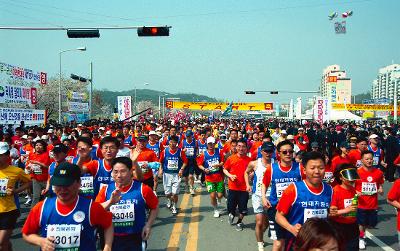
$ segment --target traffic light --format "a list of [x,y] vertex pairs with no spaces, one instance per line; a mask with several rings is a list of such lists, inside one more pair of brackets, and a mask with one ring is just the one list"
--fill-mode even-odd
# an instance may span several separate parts
[[245,94],[251,95],[249,94],[255,94],[255,91],[245,91]]
[[76,80],[82,82],[87,82],[88,79],[78,76],[74,74],[72,74],[70,75],[71,79]]
[[270,91],[270,94],[278,94],[278,91]]
[[100,34],[98,29],[94,29],[86,30],[79,29],[77,30],[67,30],[67,36],[70,38],[99,38],[100,36]]
[[166,27],[140,27],[137,29],[137,33],[139,37],[142,36],[169,36],[169,27],[165,26]]

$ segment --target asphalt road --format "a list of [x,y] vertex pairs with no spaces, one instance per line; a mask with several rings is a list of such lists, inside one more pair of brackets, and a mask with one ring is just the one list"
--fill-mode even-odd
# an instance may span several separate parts
[[[254,233],[255,221],[251,206],[251,199],[248,203],[250,215],[244,217],[244,230],[239,232],[235,230],[234,226],[230,226],[227,220],[226,203],[224,198],[220,207],[222,213],[220,218],[214,218],[208,195],[204,188],[198,187],[197,191],[197,195],[193,197],[188,194],[181,193],[178,204],[180,209],[177,216],[173,216],[165,205],[165,198],[160,195],[160,212],[152,230],[152,235],[148,244],[148,250],[160,251],[163,250],[175,251],[180,250],[192,251],[197,250],[201,251],[240,250],[257,250],[257,245]],[[385,197],[382,196],[379,201],[380,205],[379,216],[379,223],[376,229],[370,230],[370,233],[384,243],[376,243],[369,239],[367,241],[367,250],[400,250],[397,243],[396,218],[396,213],[393,207],[389,206],[386,201]],[[34,248],[23,241],[21,236],[20,229],[30,208],[23,206],[21,207],[22,215],[18,221],[18,228],[14,232],[12,239],[14,250],[31,250]],[[266,246],[264,250],[271,250],[271,242],[265,233]],[[392,184],[384,184],[385,195]]]

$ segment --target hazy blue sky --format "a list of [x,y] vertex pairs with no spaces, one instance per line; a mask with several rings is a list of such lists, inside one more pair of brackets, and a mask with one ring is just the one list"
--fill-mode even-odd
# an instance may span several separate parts
[[[317,90],[323,68],[331,64],[339,64],[353,80],[353,93],[357,94],[370,90],[372,81],[376,77],[379,67],[400,62],[400,18],[399,14],[400,0],[369,0],[339,1],[315,0],[243,1],[195,1],[191,0],[157,1],[54,1],[0,0],[0,26],[91,27],[115,25],[119,26],[172,25],[170,37],[138,38],[135,30],[102,30],[100,39],[68,39],[65,31],[12,31],[0,30],[0,61],[30,69],[48,72],[49,76],[57,76],[59,67],[58,51],[86,45],[87,52],[70,52],[63,54],[63,73],[68,74],[88,75],[90,60],[94,65],[94,81],[96,89],[123,90],[133,89],[135,84],[140,89],[146,81],[151,84],[147,88],[172,92],[192,92],[235,101],[251,101],[288,100],[289,95],[272,96],[268,94],[258,94],[254,96],[245,96],[243,91],[248,89],[263,90],[279,89],[300,90]],[[326,16],[333,11],[342,12],[353,9],[354,15],[347,19],[347,35],[338,35],[334,33],[333,23]]]

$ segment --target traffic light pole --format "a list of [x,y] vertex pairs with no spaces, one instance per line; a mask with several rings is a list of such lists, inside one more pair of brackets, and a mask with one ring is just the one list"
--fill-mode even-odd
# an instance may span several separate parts
[[93,84],[93,64],[94,63],[90,62],[90,69],[89,73],[90,73],[89,79],[90,83],[89,100],[89,120],[91,119],[92,111],[92,100]]

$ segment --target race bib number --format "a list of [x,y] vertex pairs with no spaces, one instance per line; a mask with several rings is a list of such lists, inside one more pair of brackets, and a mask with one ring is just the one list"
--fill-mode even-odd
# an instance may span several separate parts
[[291,182],[287,182],[285,183],[276,183],[276,186],[277,198],[280,199],[282,195],[284,190],[291,184]]
[[170,170],[178,170],[178,161],[179,160],[169,159],[167,163],[167,168]]
[[323,180],[326,181],[330,181],[333,177],[333,173],[331,172],[325,172],[325,175]]
[[373,195],[377,193],[377,185],[376,183],[368,182],[362,182],[362,184],[361,191],[363,195]]
[[138,164],[141,169],[143,173],[146,173],[150,170],[146,167],[143,167],[144,165],[148,163],[148,161],[140,161],[142,162],[138,162]]
[[118,204],[116,205],[112,205],[110,208],[110,212],[112,213],[113,217],[112,221],[114,225],[114,226],[118,227],[133,226],[135,219],[134,204]]
[[199,155],[203,154],[206,150],[206,148],[199,148]]
[[6,193],[8,184],[8,179],[0,179],[0,197],[3,197],[7,195]]
[[81,194],[85,195],[86,194],[92,194],[94,192],[93,181],[93,177],[91,176],[85,176],[81,177],[81,186],[80,188]]
[[66,161],[72,163],[72,162],[74,158],[74,156],[68,156],[64,159],[66,159]]
[[304,209],[304,224],[308,219],[313,218],[320,218],[322,219],[327,218],[327,209]]
[[54,237],[55,250],[76,250],[78,251],[80,246],[80,241],[81,225],[79,224],[51,224],[47,226],[47,236],[50,237]]
[[192,148],[186,148],[186,155],[187,157],[191,157],[194,156],[194,150],[196,149]]
[[378,156],[374,156],[373,159],[373,165],[376,166],[379,164],[379,157]]
[[219,171],[219,167],[214,167],[214,166],[219,164],[219,161],[214,159],[215,160],[208,161],[208,164],[210,172],[214,172]]
[[352,205],[352,199],[344,199],[344,208],[346,208]]
[[37,175],[38,175],[42,174],[42,170],[40,166],[40,165],[35,164],[31,164],[30,166],[33,173]]

